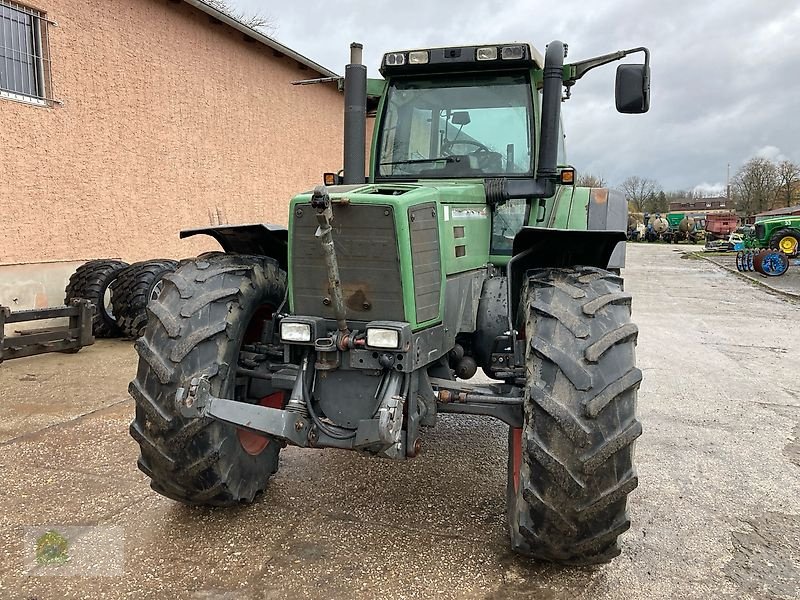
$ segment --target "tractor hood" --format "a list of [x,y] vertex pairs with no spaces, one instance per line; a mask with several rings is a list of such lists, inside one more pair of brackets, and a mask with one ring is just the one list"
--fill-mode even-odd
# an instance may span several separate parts
[[[443,311],[444,282],[447,275],[479,268],[485,264],[491,224],[483,180],[437,181],[406,183],[344,185],[327,187],[333,214],[331,222],[333,239],[348,320],[355,322],[385,321],[406,322],[415,330],[441,322]],[[318,226],[317,211],[311,204],[312,192],[306,192],[292,199],[289,218],[289,305],[292,314],[334,319],[330,285],[320,242],[316,235]]]

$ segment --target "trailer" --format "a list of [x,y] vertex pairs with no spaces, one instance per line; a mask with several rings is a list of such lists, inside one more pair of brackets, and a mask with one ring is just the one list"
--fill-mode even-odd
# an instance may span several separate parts
[[714,214],[710,213],[706,215],[705,223],[706,237],[707,241],[712,241],[715,239],[721,239],[726,238],[737,229],[739,221],[738,217],[734,213],[722,214]]

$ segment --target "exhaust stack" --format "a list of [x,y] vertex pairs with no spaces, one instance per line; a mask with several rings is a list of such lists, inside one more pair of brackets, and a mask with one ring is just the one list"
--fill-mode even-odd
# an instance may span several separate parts
[[556,39],[547,46],[543,77],[543,91],[541,105],[541,129],[536,179],[541,182],[548,181],[554,181],[558,174],[557,168],[558,140],[563,84],[563,64],[565,52],[564,44]]
[[365,182],[366,134],[367,68],[362,64],[363,44],[353,42],[350,46],[350,63],[345,68],[344,91],[344,152],[343,163],[344,167],[343,184],[359,184]]

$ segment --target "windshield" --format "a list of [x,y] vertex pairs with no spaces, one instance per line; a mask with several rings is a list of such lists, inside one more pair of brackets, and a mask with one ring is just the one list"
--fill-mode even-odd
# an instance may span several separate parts
[[530,84],[527,75],[470,75],[457,78],[436,78],[392,81],[389,88],[379,142],[377,174],[380,178],[482,177],[532,174]]

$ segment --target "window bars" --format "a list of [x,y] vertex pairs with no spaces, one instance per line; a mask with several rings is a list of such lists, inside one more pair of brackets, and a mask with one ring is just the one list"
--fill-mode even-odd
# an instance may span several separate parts
[[10,0],[0,0],[0,97],[34,104],[50,106],[61,103],[53,97],[49,40],[49,26],[56,24],[47,19],[43,13]]

